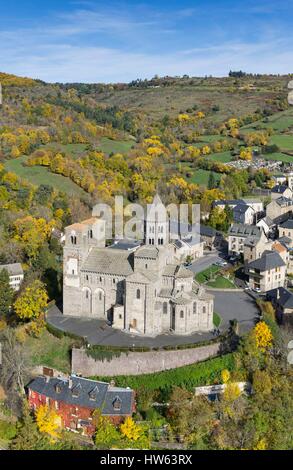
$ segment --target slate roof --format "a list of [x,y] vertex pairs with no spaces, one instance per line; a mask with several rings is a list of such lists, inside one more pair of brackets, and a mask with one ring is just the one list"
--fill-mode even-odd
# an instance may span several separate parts
[[[123,416],[132,414],[133,396],[133,392],[131,389],[112,387],[107,383],[95,381],[71,375],[72,387],[69,387],[70,384],[68,379],[54,378],[48,378],[47,382],[45,377],[37,377],[28,384],[28,389],[57,401],[63,402],[72,405],[83,407],[90,409],[100,409],[103,415],[121,415]],[[121,405],[119,410],[114,408],[114,403],[117,396],[121,401]]]
[[[274,201],[281,207],[285,207],[292,206],[293,204],[293,200],[282,196]],[[272,202],[274,202],[273,200]]]
[[115,275],[128,276],[133,273],[132,260],[133,256],[126,250],[114,250],[107,248],[92,248],[87,257],[82,267],[82,271],[86,271],[98,273]]
[[132,274],[127,278],[127,282],[143,283],[144,284],[152,282],[156,282],[158,278],[157,274],[151,271],[148,271],[147,269],[143,271],[137,271],[136,269],[136,272]]
[[293,229],[293,219],[288,219],[288,220],[280,224],[280,228],[291,229]]
[[180,265],[171,264],[167,265],[166,265],[163,271],[163,276],[173,277],[180,278],[189,278],[194,276],[194,274],[188,269]]
[[233,208],[233,212],[235,216],[235,213],[241,214],[245,214],[248,210],[248,209],[252,209],[251,207],[245,204],[239,204]]
[[269,227],[271,227],[275,225],[271,218],[268,216],[267,216],[263,218],[258,221],[258,223],[262,221]]
[[200,227],[200,234],[201,236],[210,237],[215,237],[217,233],[217,232],[214,228],[207,226],[201,224]]
[[23,275],[24,273],[22,267],[20,263],[16,263],[12,264],[8,264],[0,265],[0,271],[4,270],[5,269],[11,277],[12,276]]
[[140,241],[125,239],[115,241],[113,245],[109,246],[110,249],[115,249],[115,250],[119,249],[124,250],[133,251],[142,245],[142,242]]
[[152,259],[157,259],[158,257],[159,252],[158,248],[151,246],[147,246],[145,245],[141,247],[135,252],[135,256],[138,257]]
[[288,290],[282,287],[278,287],[280,288],[273,289],[269,291],[268,291],[266,295],[268,300],[275,302],[275,303],[283,308],[289,308],[293,309],[293,294]]
[[271,190],[272,193],[281,194],[283,194],[288,188],[289,190],[288,186],[284,185],[278,185],[274,186]]
[[261,271],[265,271],[279,267],[286,266],[286,264],[281,257],[277,252],[273,251],[266,250],[259,259],[255,260],[248,264],[248,267],[253,269],[257,269]]
[[233,200],[217,200],[213,202],[213,206],[215,207],[217,206],[228,205],[232,205],[236,206],[240,204],[244,204],[246,203],[242,200],[240,199],[237,199]]
[[245,237],[249,237],[253,236],[258,238],[261,236],[261,232],[260,228],[252,225],[244,224],[232,224],[229,230],[229,235],[234,236]]

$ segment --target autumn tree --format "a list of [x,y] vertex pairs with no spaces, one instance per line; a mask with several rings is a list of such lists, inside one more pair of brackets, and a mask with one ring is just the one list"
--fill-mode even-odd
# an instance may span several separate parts
[[38,428],[39,432],[47,435],[54,441],[60,437],[61,419],[58,415],[55,410],[46,405],[41,405],[36,412],[36,421]]
[[14,309],[17,316],[22,320],[33,320],[38,319],[43,312],[46,307],[48,303],[48,297],[47,292],[42,282],[36,280],[21,293],[17,299],[14,304]]
[[12,306],[15,293],[13,289],[10,287],[9,276],[9,275],[6,269],[2,269],[0,272],[0,318],[7,318],[8,315]]

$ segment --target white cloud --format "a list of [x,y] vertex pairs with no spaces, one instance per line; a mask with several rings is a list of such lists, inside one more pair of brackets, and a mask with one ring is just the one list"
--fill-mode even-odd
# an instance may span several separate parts
[[[212,75],[219,76],[226,75],[230,69],[241,69],[256,73],[288,73],[293,60],[292,36],[287,39],[285,31],[282,35],[278,29],[264,27],[261,31],[260,39],[252,41],[236,40],[227,41],[226,35],[219,44],[215,41],[202,45],[197,36],[188,42],[190,48],[175,49],[172,45],[164,50],[156,44],[166,32],[176,38],[176,28],[172,29],[176,21],[170,23],[170,18],[164,19],[162,15],[140,14],[140,22],[126,10],[114,14],[108,10],[104,12],[80,9],[72,13],[59,15],[50,27],[42,23],[35,28],[7,31],[0,31],[1,57],[1,70],[9,72],[29,76],[51,82],[71,82],[75,81],[88,82],[108,82],[129,81],[136,78],[149,78],[156,74],[163,75],[179,75],[188,74],[192,76]],[[196,10],[189,9],[178,12],[180,18],[192,16]],[[85,35],[91,33],[94,38],[90,44],[83,40]],[[111,42],[104,40],[105,33],[113,36]],[[127,37],[126,45],[122,46],[120,39]]]

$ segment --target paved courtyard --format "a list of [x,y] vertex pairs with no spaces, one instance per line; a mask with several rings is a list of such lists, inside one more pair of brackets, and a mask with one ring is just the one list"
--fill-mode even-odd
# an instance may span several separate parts
[[[150,347],[157,348],[170,345],[173,346],[193,343],[197,343],[214,338],[213,333],[196,333],[186,336],[181,336],[170,333],[163,334],[156,337],[144,337],[123,332],[112,328],[103,320],[74,318],[69,316],[64,316],[57,307],[53,307],[47,314],[47,319],[48,323],[60,330],[71,333],[85,338],[87,342],[93,345],[98,345],[126,347]],[[215,299],[215,311],[222,317],[222,323],[219,329],[223,332],[228,329],[230,320],[237,319],[240,326],[240,333],[242,334],[250,330],[254,324],[258,314],[258,310],[253,300],[245,292],[213,292]]]

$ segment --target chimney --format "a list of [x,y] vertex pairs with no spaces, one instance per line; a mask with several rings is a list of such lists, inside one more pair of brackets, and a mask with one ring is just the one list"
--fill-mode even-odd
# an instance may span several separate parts
[[281,289],[277,288],[277,298],[279,301],[280,297],[280,290]]
[[73,385],[73,381],[71,376],[70,375],[68,382],[69,389],[72,389]]
[[111,380],[109,386],[110,388],[114,388],[115,386],[116,385],[114,380]]

